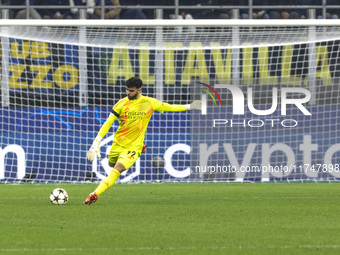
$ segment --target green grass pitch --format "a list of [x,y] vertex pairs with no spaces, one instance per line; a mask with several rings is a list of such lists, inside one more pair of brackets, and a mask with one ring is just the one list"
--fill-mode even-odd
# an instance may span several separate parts
[[[102,194],[96,203],[90,206],[83,204],[84,199],[97,186],[93,184],[42,184],[0,185],[0,223],[1,227],[0,254],[184,254],[340,254],[340,183],[191,183],[175,183],[173,184],[149,184],[115,185]],[[65,188],[71,197],[66,205],[60,206],[51,205],[48,194],[56,187]]]

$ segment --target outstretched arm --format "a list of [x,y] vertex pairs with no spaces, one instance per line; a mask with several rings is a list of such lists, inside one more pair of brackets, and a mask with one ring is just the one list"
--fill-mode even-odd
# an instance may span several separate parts
[[178,112],[190,110],[201,110],[201,106],[202,104],[200,100],[196,100],[191,103],[192,104],[183,105],[179,105],[173,104],[173,105],[166,103],[162,103],[161,109],[159,109],[159,111],[164,112],[164,111],[169,112]]
[[88,160],[93,161],[95,157],[96,153],[99,158],[101,157],[100,153],[100,149],[99,146],[102,139],[106,134],[109,130],[113,123],[118,117],[111,113],[110,115],[102,126],[99,132],[87,154],[87,156]]

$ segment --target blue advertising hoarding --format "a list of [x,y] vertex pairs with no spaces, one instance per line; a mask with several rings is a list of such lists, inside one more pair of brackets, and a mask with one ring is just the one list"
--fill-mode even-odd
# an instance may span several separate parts
[[[2,119],[0,124],[1,136],[0,173],[1,181],[10,181],[22,179],[26,173],[35,173],[35,180],[46,181],[83,181],[88,172],[95,172],[99,180],[108,173],[107,162],[107,155],[111,144],[113,132],[117,126],[113,127],[104,139],[101,145],[102,159],[93,163],[86,159],[86,154],[103,122],[110,111],[110,107],[96,108],[85,108],[67,109],[17,108],[1,109],[0,115]],[[292,180],[312,178],[313,174],[304,172],[304,165],[308,163],[312,165],[328,164],[330,160],[334,167],[334,172],[328,171],[327,176],[335,179],[340,178],[340,174],[335,167],[339,165],[340,151],[340,128],[338,119],[339,106],[322,106],[309,108],[310,112],[315,112],[315,117],[307,121],[299,121],[300,129],[280,130],[276,129],[252,129],[248,127],[210,137],[205,135],[197,139],[198,146],[208,147],[217,144],[217,153],[223,154],[224,162],[210,154],[209,162],[213,165],[231,164],[236,165],[262,165],[267,156],[263,154],[264,151],[274,154],[268,157],[272,165],[286,165],[293,162],[295,167],[288,172],[273,173],[256,175],[247,172],[239,176],[243,181],[266,180]],[[154,113],[147,132],[145,142],[148,146],[147,153],[142,155],[134,167],[121,177],[121,181],[176,180],[198,180],[191,160],[193,145],[191,139],[196,134],[190,133],[190,113]],[[153,168],[151,163],[154,156],[164,157],[166,163],[164,169]],[[322,166],[316,178],[323,177]],[[307,162],[307,156],[311,154],[311,162]],[[322,118],[325,122],[316,122]],[[325,114],[321,117],[317,112]],[[274,155],[277,151],[282,154]],[[306,133],[306,126],[310,132]]]

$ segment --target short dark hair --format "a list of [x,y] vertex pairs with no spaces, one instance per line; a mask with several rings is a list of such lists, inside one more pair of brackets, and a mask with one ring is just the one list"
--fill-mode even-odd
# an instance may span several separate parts
[[137,88],[137,89],[142,87],[143,83],[141,79],[137,77],[133,77],[129,78],[126,82],[126,87],[131,88],[135,88],[133,87]]

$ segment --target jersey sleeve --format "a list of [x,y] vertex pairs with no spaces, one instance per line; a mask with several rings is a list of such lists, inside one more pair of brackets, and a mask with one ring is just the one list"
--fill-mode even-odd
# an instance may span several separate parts
[[122,111],[122,107],[123,105],[122,100],[120,100],[113,106],[112,110],[112,114],[116,116],[118,118],[119,118]]
[[102,126],[99,132],[98,131],[98,136],[103,137],[105,136],[111,127],[113,123],[117,118],[117,116],[116,116],[112,113],[111,112],[109,116],[103,125]]
[[119,118],[122,110],[122,104],[123,106],[122,100],[120,100],[113,106],[112,111],[107,119],[102,126],[98,134],[99,136],[104,137],[107,133],[111,127],[114,121]]
[[174,104],[172,105],[167,103],[161,102],[156,99],[152,99],[152,102],[153,110],[156,111],[163,113],[164,112],[177,112],[186,111],[186,107],[183,105],[178,105]]

